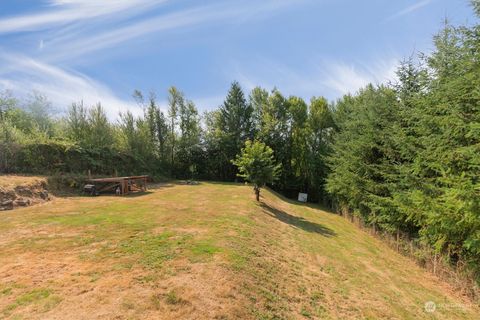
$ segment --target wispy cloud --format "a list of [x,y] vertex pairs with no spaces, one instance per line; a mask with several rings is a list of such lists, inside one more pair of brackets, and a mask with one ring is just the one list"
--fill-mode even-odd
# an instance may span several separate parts
[[298,4],[300,0],[267,0],[259,4],[253,1],[247,1],[240,4],[234,1],[229,1],[194,7],[175,12],[163,14],[159,14],[127,25],[123,27],[107,27],[99,32],[88,32],[88,30],[83,30],[80,35],[73,32],[64,36],[60,37],[53,35],[51,40],[45,40],[45,46],[51,46],[50,59],[58,60],[71,59],[78,56],[82,56],[96,51],[108,49],[152,34],[159,34],[178,29],[192,27],[200,25],[224,22],[229,23],[246,23],[248,20],[262,18],[274,13],[278,10],[294,4]]
[[231,68],[227,71],[229,75],[234,74],[236,79],[240,82],[245,89],[250,90],[254,87],[260,85],[268,89],[278,88],[283,93],[287,95],[292,94],[298,95],[307,100],[313,96],[324,96],[330,99],[334,99],[342,95],[356,92],[360,89],[368,84],[380,84],[395,80],[396,76],[395,72],[398,65],[398,59],[392,58],[388,60],[374,60],[369,64],[358,64],[348,63],[341,61],[323,61],[320,63],[307,63],[304,67],[304,72],[299,71],[282,64],[260,59],[258,60],[262,62],[254,66],[244,66],[243,68],[237,63],[233,63]]
[[5,33],[27,31],[38,31],[57,26],[84,20],[89,20],[104,16],[116,17],[120,13],[131,15],[138,12],[159,4],[166,1],[142,0],[109,0],[99,1],[87,0],[83,1],[79,0],[52,0],[48,9],[40,13],[21,15],[0,19],[0,33]]
[[80,73],[73,71],[46,64],[31,58],[17,54],[14,55],[5,53],[0,53],[0,65],[8,64],[11,67],[0,71],[0,89],[10,89],[18,95],[26,96],[34,90],[46,95],[55,106],[60,107],[64,109],[73,102],[83,101],[87,105],[93,105],[101,101],[105,108],[109,117],[113,119],[117,117],[119,111],[124,111],[129,110],[138,115],[142,110],[131,100],[124,100],[116,96],[109,88],[98,82]]
[[398,59],[389,59],[391,60],[377,61],[369,65],[360,65],[348,64],[344,62],[332,62],[325,66],[325,68],[323,72],[325,77],[321,82],[323,86],[332,90],[338,94],[342,94],[354,93],[368,84],[380,84],[395,80],[398,63]]
[[402,17],[418,10],[430,4],[433,0],[423,0],[421,1],[415,1],[415,3],[397,12],[386,19],[386,21],[388,21]]
[[[16,53],[10,45],[8,51],[0,49],[0,89],[9,89],[20,94],[25,94],[29,91],[36,90],[46,94],[57,107],[63,108],[75,101],[83,100],[87,105],[102,101],[111,116],[115,117],[119,110],[131,109],[138,111],[135,105],[118,97],[105,85],[75,70],[78,62],[94,64],[98,57],[90,53],[101,52],[105,55],[114,56],[117,52],[111,48],[123,45],[145,36],[154,34],[160,36],[170,31],[210,24],[229,23],[244,23],[252,19],[264,18],[288,6],[298,4],[299,0],[265,0],[260,4],[256,1],[250,0],[242,2],[234,1],[219,1],[207,5],[197,4],[172,11],[159,6],[168,0],[48,0],[40,12],[0,18],[0,34],[24,32],[22,43],[33,42],[34,46],[26,49],[22,47]],[[219,99],[202,99],[201,104],[213,103]]]

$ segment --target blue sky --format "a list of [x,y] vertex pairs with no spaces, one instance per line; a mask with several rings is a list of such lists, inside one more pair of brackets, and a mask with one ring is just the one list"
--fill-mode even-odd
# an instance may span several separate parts
[[7,89],[19,96],[26,96],[34,90],[44,93],[60,111],[73,102],[82,100],[89,105],[101,101],[111,117],[126,109],[141,112],[131,97],[133,90],[155,91],[160,102],[164,107],[168,86],[175,85],[197,104],[200,110],[212,109],[220,105],[232,81],[237,79],[247,92],[257,85],[269,89],[276,86],[286,95],[298,95],[308,100],[312,96],[324,96],[332,100],[348,92],[353,92],[370,82],[378,83],[393,79],[395,68],[399,60],[417,51],[428,52],[433,49],[432,36],[441,28],[442,20],[446,17],[454,24],[471,24],[476,21],[467,0],[227,0],[220,1],[165,0],[0,0],[0,91]]

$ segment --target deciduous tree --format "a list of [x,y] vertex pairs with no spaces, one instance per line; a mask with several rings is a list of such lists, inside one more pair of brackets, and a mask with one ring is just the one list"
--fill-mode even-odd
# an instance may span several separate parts
[[279,177],[281,165],[275,163],[272,149],[261,142],[257,141],[252,142],[251,140],[247,140],[244,147],[241,152],[232,163],[238,167],[239,172],[238,176],[243,178],[253,184],[257,202],[260,200],[260,189],[268,183],[272,183]]

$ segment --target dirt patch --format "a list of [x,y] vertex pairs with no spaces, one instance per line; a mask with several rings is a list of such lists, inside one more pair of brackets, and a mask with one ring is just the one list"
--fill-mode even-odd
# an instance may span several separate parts
[[39,178],[15,176],[8,175],[6,176],[0,176],[0,211],[11,210],[21,207],[25,207],[40,203],[43,203],[50,200],[51,198],[47,188],[47,181],[43,178]]

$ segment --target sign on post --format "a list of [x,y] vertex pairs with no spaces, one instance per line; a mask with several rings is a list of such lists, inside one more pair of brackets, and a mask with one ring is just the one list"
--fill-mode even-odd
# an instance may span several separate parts
[[301,202],[307,202],[308,196],[308,194],[306,193],[299,193],[298,196],[298,201]]

